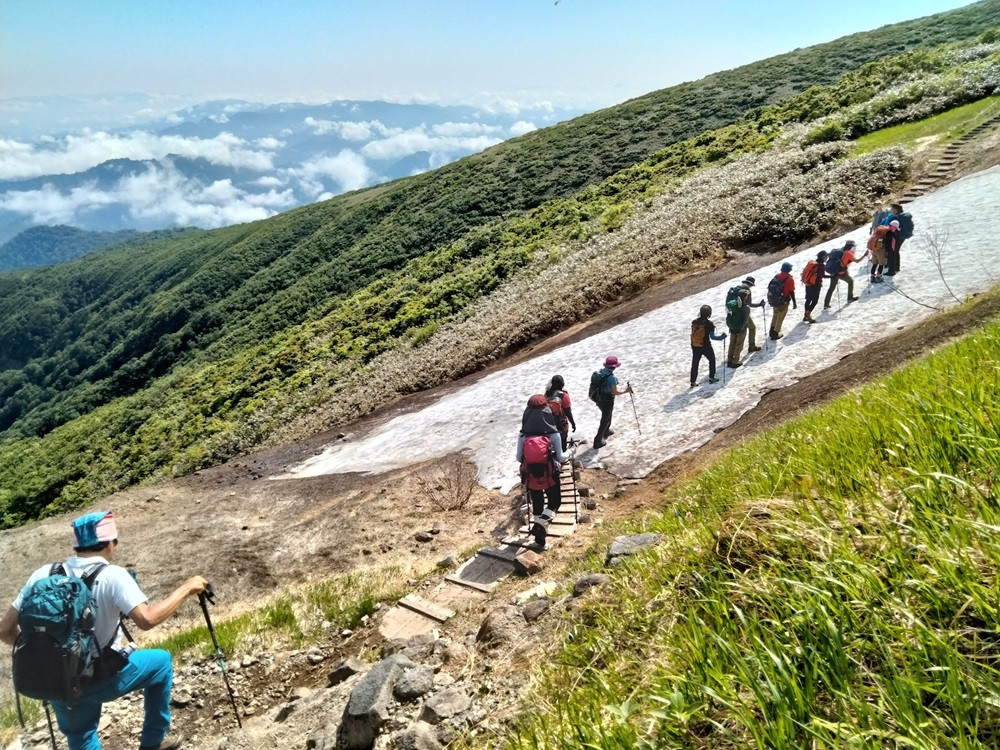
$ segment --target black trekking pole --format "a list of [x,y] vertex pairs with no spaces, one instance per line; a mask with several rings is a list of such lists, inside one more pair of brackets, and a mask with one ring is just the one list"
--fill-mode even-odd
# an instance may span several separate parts
[[627,386],[629,389],[629,393],[631,400],[634,415],[637,426],[638,433],[641,437],[641,430],[634,401],[634,395],[631,389],[630,382],[626,381]]
[[725,342],[723,342],[723,355],[724,353],[723,362],[723,375],[722,380],[724,386],[726,383],[726,374],[728,362],[728,353],[727,348]]
[[767,328],[766,305],[762,305],[763,322],[764,334],[763,332],[765,346],[764,347],[766,353],[768,350],[768,341],[770,338],[770,333]]
[[208,603],[215,604],[214,597],[214,591],[211,584],[207,584],[206,589],[198,595],[200,603],[215,650],[215,654],[219,663],[232,707],[239,727],[242,728],[242,725],[235,699],[235,695],[229,680],[226,668],[224,655],[219,645],[211,620],[208,608]]

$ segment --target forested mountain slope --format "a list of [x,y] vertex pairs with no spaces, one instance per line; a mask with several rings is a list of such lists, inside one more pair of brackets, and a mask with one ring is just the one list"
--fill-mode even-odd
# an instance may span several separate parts
[[[952,39],[971,40],[1000,22],[1000,0],[992,0],[954,12],[861,34],[678,86],[549,129],[532,133],[426,174],[301,208],[268,220],[108,251],[52,268],[0,275],[0,505],[6,525],[158,474],[182,472],[246,450],[271,434],[291,416],[337,396],[351,383],[356,369],[401,346],[418,347],[527,265],[558,261],[569,245],[613,232],[650,197],[672,189],[695,168],[769,147],[788,125],[836,114],[838,134],[854,135],[993,92],[995,56],[989,32],[965,51],[910,52],[867,65],[874,57]],[[724,241],[734,248],[758,241],[792,242],[822,228],[822,223],[804,228],[761,226]],[[797,169],[812,171],[844,154],[835,150],[805,160]],[[395,386],[396,393],[436,383],[437,374]],[[898,179],[902,166],[898,161],[878,179]],[[861,69],[827,86],[840,72]],[[829,226],[836,219],[833,209],[821,219]],[[515,336],[504,349],[523,343]]]

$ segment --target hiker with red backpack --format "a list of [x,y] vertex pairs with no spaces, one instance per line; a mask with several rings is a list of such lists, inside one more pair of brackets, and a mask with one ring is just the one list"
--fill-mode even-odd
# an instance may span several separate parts
[[881,225],[875,228],[871,234],[867,243],[867,248],[871,256],[871,265],[869,273],[869,283],[883,283],[883,275],[888,263],[888,248],[895,248],[895,236],[898,231],[898,222],[894,228],[888,225]]
[[716,360],[712,341],[723,341],[727,338],[726,334],[715,334],[715,324],[711,321],[712,309],[709,305],[703,305],[700,309],[698,318],[692,321],[691,332],[692,362],[690,376],[690,385],[694,388],[697,384],[697,376],[701,358],[706,358],[709,365],[709,383],[716,384]]
[[562,439],[564,448],[568,448],[568,443],[569,426],[575,433],[576,425],[572,412],[570,396],[566,390],[563,377],[557,374],[552,377],[544,394],[548,402],[549,407],[553,414]]
[[571,452],[564,452],[562,440],[546,396],[538,394],[530,397],[522,417],[522,427],[517,441],[516,458],[520,465],[521,479],[531,503],[532,515],[530,522],[530,531],[539,549],[545,549],[546,527],[555,516],[561,503],[559,476],[560,464],[571,460]]
[[867,249],[861,257],[856,257],[854,251],[857,243],[853,240],[847,240],[843,248],[837,248],[829,253],[826,262],[826,275],[831,279],[830,284],[824,299],[824,310],[829,309],[831,305],[833,292],[840,280],[844,280],[848,289],[848,303],[859,300],[854,294],[854,281],[849,268],[852,263],[858,263],[864,260],[868,255]]
[[797,310],[794,279],[791,275],[792,263],[784,262],[781,266],[780,271],[769,283],[767,290],[767,302],[773,309],[772,322],[769,334],[770,339],[776,341],[782,337],[780,330],[788,310],[789,303]]
[[822,285],[822,280],[826,277],[825,268],[828,253],[824,249],[817,253],[816,259],[808,261],[802,272],[801,277],[805,290],[804,315],[803,322],[811,324],[816,322],[811,315],[813,309],[817,306]]
[[589,392],[589,396],[598,406],[601,412],[601,418],[597,434],[593,443],[593,448],[598,449],[604,446],[608,436],[615,434],[611,427],[615,397],[633,392],[629,384],[623,389],[619,387],[614,371],[620,364],[619,360],[615,355],[610,355],[605,359],[603,369],[592,373]]
[[[103,704],[135,691],[144,691],[145,720],[139,738],[139,750],[173,750],[182,746],[180,737],[168,738],[172,669],[170,652],[157,649],[135,649],[122,621],[129,617],[141,630],[148,630],[168,619],[188,596],[201,594],[209,584],[200,576],[191,577],[164,599],[151,605],[128,570],[110,563],[118,546],[118,530],[113,512],[99,511],[74,520],[75,555],[61,563],[40,567],[31,576],[0,621],[0,641],[14,646],[13,671],[15,691],[51,702],[59,728],[66,737],[69,750],[101,750],[97,733]],[[55,604],[75,606],[63,612],[55,610]],[[67,630],[73,631],[64,646],[59,643]],[[80,658],[66,659],[66,650]],[[55,699],[52,690],[63,695]]]

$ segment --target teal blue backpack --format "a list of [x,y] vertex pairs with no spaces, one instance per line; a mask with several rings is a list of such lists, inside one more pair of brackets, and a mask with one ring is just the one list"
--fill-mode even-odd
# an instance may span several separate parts
[[97,565],[79,578],[67,574],[61,562],[52,565],[48,576],[35,582],[24,595],[18,614],[18,624],[21,630],[13,651],[13,684],[18,694],[45,701],[73,702],[93,678],[101,657],[101,649],[93,630],[95,619],[95,608],[91,593],[92,584],[106,565]]

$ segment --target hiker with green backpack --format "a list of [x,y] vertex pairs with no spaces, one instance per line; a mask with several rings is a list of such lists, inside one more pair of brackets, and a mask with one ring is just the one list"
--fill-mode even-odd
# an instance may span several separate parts
[[597,404],[601,412],[601,418],[598,430],[593,443],[593,448],[598,449],[604,446],[608,437],[614,434],[611,426],[615,397],[633,392],[629,384],[623,389],[619,387],[614,371],[620,364],[619,360],[615,355],[610,355],[604,360],[604,368],[592,374],[588,394],[591,400]]
[[128,616],[141,630],[149,630],[170,617],[188,596],[201,594],[209,584],[200,576],[191,577],[164,599],[151,605],[129,571],[110,563],[118,546],[118,527],[113,512],[99,511],[80,517],[73,522],[75,555],[62,562],[36,569],[0,621],[0,641],[13,646],[13,683],[17,693],[52,703],[59,728],[65,736],[70,750],[101,750],[97,732],[103,704],[135,691],[144,691],[145,720],[139,738],[139,750],[173,750],[182,746],[180,737],[166,737],[170,722],[170,701],[173,673],[170,652],[158,649],[136,649],[122,621]]
[[709,383],[717,383],[715,354],[711,341],[725,341],[727,334],[715,334],[715,324],[711,321],[712,309],[709,305],[703,305],[700,309],[698,318],[692,321],[691,332],[692,361],[690,375],[690,385],[694,388],[697,384],[697,378],[700,361],[702,357],[706,358],[709,364]]
[[756,328],[751,315],[751,307],[764,307],[766,301],[762,300],[757,303],[753,303],[751,289],[755,283],[754,277],[748,276],[739,284],[729,289],[726,299],[727,316],[726,323],[731,335],[727,359],[727,366],[734,369],[741,366],[741,359],[743,345],[749,332],[749,341],[748,352],[752,353],[761,350],[756,344],[755,337]]

